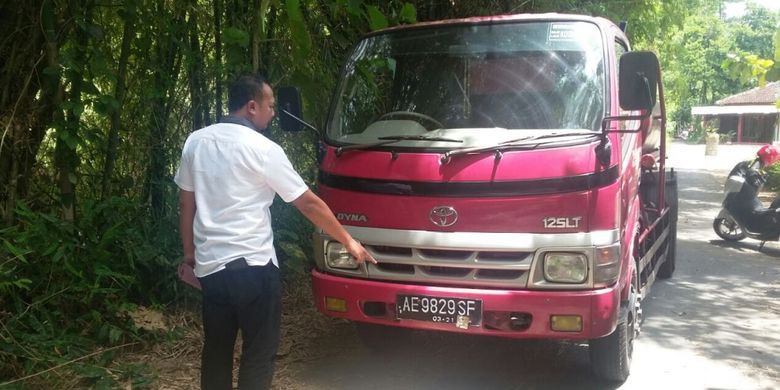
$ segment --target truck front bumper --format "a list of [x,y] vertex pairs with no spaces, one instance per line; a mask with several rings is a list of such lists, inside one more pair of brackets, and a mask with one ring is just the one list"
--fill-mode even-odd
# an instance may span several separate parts
[[[489,335],[516,338],[532,338],[580,340],[603,337],[614,331],[620,311],[620,295],[616,286],[584,291],[508,290],[425,286],[421,285],[408,285],[391,282],[357,279],[331,275],[315,270],[312,273],[313,291],[318,310],[329,316],[370,323],[411,328]],[[480,300],[482,304],[482,324],[460,328],[451,323],[441,323],[417,320],[397,319],[395,311],[396,299],[399,294],[436,297]],[[554,330],[553,317],[581,318],[581,331]],[[510,318],[522,318],[522,326],[505,326]]]

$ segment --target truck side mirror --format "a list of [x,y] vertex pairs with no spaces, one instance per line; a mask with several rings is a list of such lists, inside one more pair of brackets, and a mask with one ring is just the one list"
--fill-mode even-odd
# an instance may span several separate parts
[[645,51],[625,53],[621,56],[619,66],[619,100],[621,108],[631,111],[636,110],[650,110],[655,106],[660,70],[660,65],[657,57],[654,53]]
[[301,100],[300,94],[297,88],[288,86],[286,86],[277,88],[276,96],[277,98],[277,110],[279,117],[281,128],[286,131],[296,132],[302,130],[304,125],[300,119],[302,117]]

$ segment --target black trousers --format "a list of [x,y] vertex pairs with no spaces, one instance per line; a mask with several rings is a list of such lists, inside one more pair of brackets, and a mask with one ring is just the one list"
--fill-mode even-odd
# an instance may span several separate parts
[[279,343],[281,312],[281,285],[279,269],[271,263],[265,266],[248,266],[242,258],[231,263],[230,267],[200,279],[203,294],[202,311],[204,334],[201,373],[201,386],[203,390],[227,390],[232,388],[233,351],[238,331],[240,328],[243,342],[240,361],[238,386],[240,390],[261,389],[269,389],[272,382],[275,358]]

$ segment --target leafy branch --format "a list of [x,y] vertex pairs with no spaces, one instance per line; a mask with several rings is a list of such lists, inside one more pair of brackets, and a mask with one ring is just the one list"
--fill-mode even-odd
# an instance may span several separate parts
[[722,62],[721,66],[728,74],[731,79],[739,81],[744,84],[748,84],[757,83],[758,86],[764,86],[768,82],[776,81],[780,80],[780,29],[778,29],[774,36],[774,59],[762,58],[756,54],[744,52],[733,53],[729,53],[727,59]]

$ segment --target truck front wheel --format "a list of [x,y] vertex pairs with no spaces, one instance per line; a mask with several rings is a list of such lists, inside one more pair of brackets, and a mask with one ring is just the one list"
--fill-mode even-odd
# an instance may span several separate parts
[[667,203],[670,207],[669,222],[669,235],[667,238],[667,251],[665,260],[658,269],[658,277],[661,279],[668,279],[672,277],[676,267],[676,249],[677,233],[678,211],[678,192],[676,175],[675,171],[671,171],[667,180],[666,191]]
[[641,320],[641,312],[639,290],[639,281],[638,274],[635,268],[632,278],[631,287],[626,307],[615,331],[611,334],[605,337],[597,339],[591,339],[589,343],[589,351],[592,367],[597,376],[611,381],[622,382],[626,380],[629,375],[633,349],[633,342],[638,334]]
[[665,261],[661,265],[658,270],[658,277],[661,279],[668,279],[672,277],[676,267],[676,241],[677,231],[676,222],[674,222],[674,226],[671,227],[670,234],[668,240],[668,247]]

